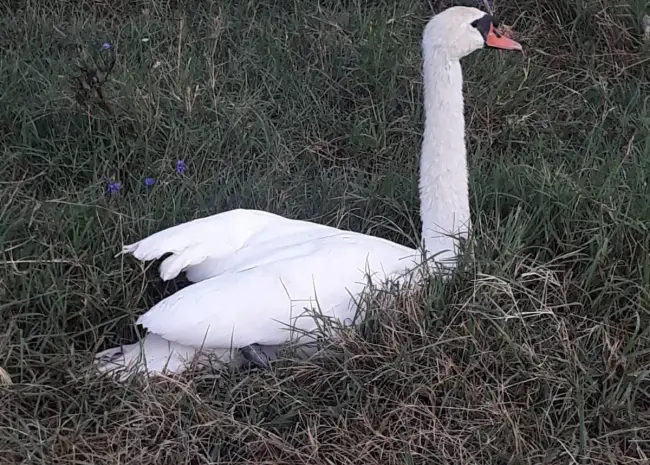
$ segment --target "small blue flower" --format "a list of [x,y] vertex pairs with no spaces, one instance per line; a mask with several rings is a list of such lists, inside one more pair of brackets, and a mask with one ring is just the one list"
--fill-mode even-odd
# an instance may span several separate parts
[[184,161],[182,160],[178,160],[177,163],[176,167],[176,171],[178,174],[182,174],[185,170],[186,169],[186,165]]
[[146,177],[144,181],[145,186],[150,187],[154,185],[156,181],[155,180],[155,179],[151,177]]
[[110,183],[109,181],[107,188],[107,192],[110,194],[118,194],[121,188],[121,183],[115,181],[111,181]]
[[108,50],[112,48],[112,47],[111,43],[107,42],[106,42],[102,44],[102,48],[105,50]]

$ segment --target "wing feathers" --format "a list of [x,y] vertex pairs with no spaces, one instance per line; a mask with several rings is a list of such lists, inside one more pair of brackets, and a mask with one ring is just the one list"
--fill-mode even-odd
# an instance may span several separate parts
[[[165,281],[175,278],[181,273],[204,263],[207,258],[218,260],[227,255],[233,254],[242,247],[248,239],[273,222],[286,219],[270,213],[259,211],[238,209],[184,223],[158,232],[138,242],[124,246],[121,253],[133,255],[137,259],[145,262],[158,259],[169,253],[173,254],[160,264],[160,277]],[[193,281],[205,279],[214,275],[209,269],[213,264],[190,274],[197,276]]]

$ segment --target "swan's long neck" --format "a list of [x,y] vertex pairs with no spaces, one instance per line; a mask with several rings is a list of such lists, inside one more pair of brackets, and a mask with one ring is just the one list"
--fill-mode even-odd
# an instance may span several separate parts
[[427,256],[436,255],[436,261],[453,258],[458,254],[458,241],[445,235],[450,234],[467,238],[470,222],[468,190],[468,177],[465,140],[465,126],[463,110],[462,77],[461,65],[458,60],[450,60],[443,51],[425,45],[423,49],[424,60],[423,67],[424,89],[425,125],[420,165],[420,183],[422,234]]

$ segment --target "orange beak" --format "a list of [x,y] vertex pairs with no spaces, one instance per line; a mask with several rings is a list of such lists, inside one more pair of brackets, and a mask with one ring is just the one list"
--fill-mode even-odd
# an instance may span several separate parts
[[509,38],[502,34],[499,30],[495,28],[493,24],[490,24],[490,28],[486,40],[486,45],[489,47],[507,50],[523,51],[523,47],[517,42]]

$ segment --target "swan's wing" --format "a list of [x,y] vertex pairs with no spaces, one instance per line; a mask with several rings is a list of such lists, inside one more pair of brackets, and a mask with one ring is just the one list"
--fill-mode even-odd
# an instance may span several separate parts
[[295,224],[299,226],[310,223],[287,219],[277,215],[262,211],[238,209],[195,220],[165,229],[135,243],[124,246],[122,253],[131,254],[140,261],[156,260],[166,254],[171,253],[161,264],[159,269],[161,278],[166,281],[177,277],[181,272],[185,271],[189,280],[196,282],[217,275],[221,270],[220,264],[223,258],[234,254],[256,238],[259,233],[271,239],[274,234],[278,235]]
[[292,338],[289,325],[306,332],[316,330],[319,324],[305,313],[305,308],[315,309],[327,317],[333,317],[343,322],[354,317],[356,310],[353,298],[365,288],[367,272],[372,272],[379,281],[413,267],[416,251],[375,237],[340,232],[320,237],[297,234],[292,241],[286,240],[281,244],[263,244],[254,248],[255,253],[240,257],[239,264],[231,263],[228,271],[185,288],[160,302],[139,318],[137,323],[168,340],[193,347],[202,346],[207,348],[242,347],[255,343],[263,345],[280,345]]

